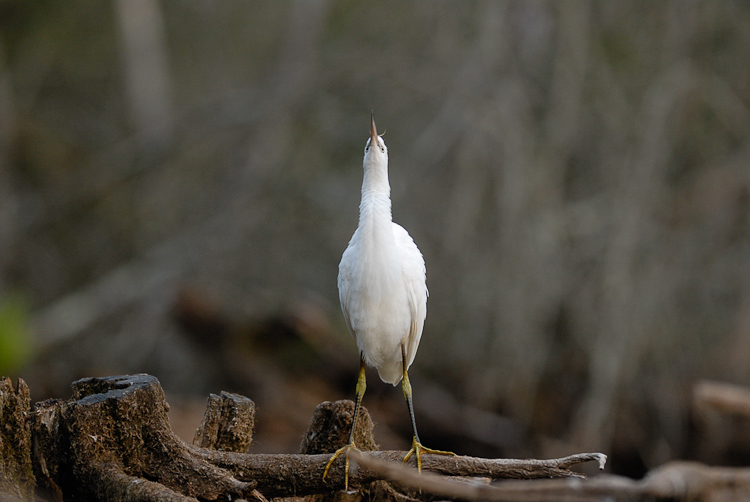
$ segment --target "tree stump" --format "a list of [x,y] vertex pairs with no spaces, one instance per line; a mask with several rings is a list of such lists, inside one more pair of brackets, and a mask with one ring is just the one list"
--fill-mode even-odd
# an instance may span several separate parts
[[128,501],[161,500],[178,501],[215,500],[221,497],[244,498],[249,497],[256,484],[237,480],[230,472],[191,454],[191,448],[171,431],[167,415],[168,406],[158,380],[147,375],[83,379],[73,383],[73,399],[67,402],[56,400],[37,403],[33,429],[37,444],[39,478],[45,481],[53,493],[63,493],[66,499],[85,500],[119,500]]
[[[331,403],[326,401],[316,407],[308,430],[304,436],[300,448],[300,454],[321,454],[328,453],[333,454],[347,443],[352,424],[354,409],[354,403],[349,400],[342,400]],[[373,433],[374,426],[369,413],[363,405],[360,409],[360,414],[354,436],[354,441],[358,448],[364,451],[374,451],[378,449]]]
[[32,445],[31,432],[28,421],[30,406],[30,396],[28,387],[22,379],[18,380],[17,386],[14,390],[11,379],[3,377],[0,382],[0,494],[5,495],[7,500],[20,500],[27,499],[32,496],[35,484],[35,480],[32,469],[32,461],[31,457]]
[[243,453],[247,452],[252,441],[255,412],[255,406],[253,401],[243,396],[222,391],[220,396],[210,394],[208,399],[207,408],[202,421],[195,434],[193,444],[202,448]]

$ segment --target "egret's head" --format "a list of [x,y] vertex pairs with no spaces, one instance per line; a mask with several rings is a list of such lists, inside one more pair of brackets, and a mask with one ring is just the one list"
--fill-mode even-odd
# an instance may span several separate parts
[[365,166],[368,162],[387,162],[388,156],[388,151],[382,137],[378,136],[376,127],[372,113],[371,114],[371,126],[370,137],[366,143],[365,152]]

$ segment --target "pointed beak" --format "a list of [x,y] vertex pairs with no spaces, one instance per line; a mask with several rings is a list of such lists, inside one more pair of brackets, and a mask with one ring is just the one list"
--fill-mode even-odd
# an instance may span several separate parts
[[377,135],[376,125],[374,120],[374,116],[372,112],[371,113],[371,145],[376,145],[378,144]]

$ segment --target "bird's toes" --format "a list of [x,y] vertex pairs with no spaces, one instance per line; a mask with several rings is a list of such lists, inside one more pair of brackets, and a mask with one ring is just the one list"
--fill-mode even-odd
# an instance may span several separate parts
[[326,465],[323,475],[323,479],[324,481],[327,477],[331,467],[336,459],[343,454],[345,458],[344,477],[345,475],[345,490],[348,491],[349,471],[350,462],[349,461],[349,451],[352,450],[360,451],[353,442],[338,449],[331,457]]

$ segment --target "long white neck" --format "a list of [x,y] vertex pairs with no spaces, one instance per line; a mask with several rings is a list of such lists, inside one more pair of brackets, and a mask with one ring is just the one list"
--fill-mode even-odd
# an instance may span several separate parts
[[390,225],[392,221],[390,190],[388,175],[387,157],[368,155],[364,161],[364,176],[362,188],[362,196],[360,206],[360,212],[359,225],[363,230],[379,234],[381,230],[386,230],[391,233]]

